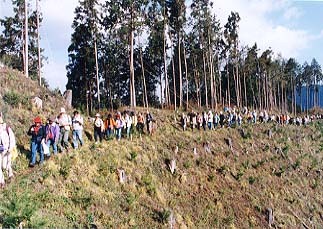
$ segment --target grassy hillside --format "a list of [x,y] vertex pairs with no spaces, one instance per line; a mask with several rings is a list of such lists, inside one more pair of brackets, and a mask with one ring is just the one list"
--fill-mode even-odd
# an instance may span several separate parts
[[[39,87],[37,82],[26,78],[21,72],[6,68],[0,68],[0,83],[1,87],[0,96],[0,102],[1,112],[3,113],[5,121],[15,130],[15,134],[19,136],[18,143],[22,148],[28,146],[28,139],[25,134],[29,125],[31,125],[35,116],[39,115],[45,121],[51,115],[57,115],[61,106],[64,106],[64,101],[62,96],[43,87]],[[32,106],[31,99],[37,96],[43,100],[43,110],[38,110]]]
[[[170,111],[151,110],[157,119],[159,127],[155,136],[143,136],[142,142],[136,135],[133,142],[123,139],[119,142],[112,140],[96,145],[86,139],[86,145],[79,150],[66,154],[61,154],[45,163],[42,167],[37,166],[32,169],[27,168],[28,162],[25,154],[20,155],[15,164],[16,177],[0,194],[0,223],[5,227],[20,225],[24,227],[50,227],[65,228],[69,227],[108,228],[171,228],[179,228],[267,228],[266,209],[271,208],[274,212],[274,226],[278,228],[319,228],[323,223],[322,159],[323,151],[323,124],[318,122],[305,127],[288,126],[283,127],[272,124],[247,126],[241,128],[221,129],[214,131],[189,131],[183,132],[174,120],[174,113]],[[11,122],[16,118],[26,118],[26,123],[18,123],[15,130],[27,128],[34,113],[23,107],[15,111],[21,115],[13,116]],[[124,184],[119,183],[118,172],[123,168],[127,178]],[[167,165],[172,159],[176,159],[176,169],[173,175]],[[232,149],[225,143],[228,138],[232,138]],[[269,140],[267,133],[270,128],[274,136]],[[59,110],[53,106],[49,112]],[[178,145],[178,154],[173,152]],[[210,151],[203,146],[209,145]],[[192,152],[196,147],[197,155]]]

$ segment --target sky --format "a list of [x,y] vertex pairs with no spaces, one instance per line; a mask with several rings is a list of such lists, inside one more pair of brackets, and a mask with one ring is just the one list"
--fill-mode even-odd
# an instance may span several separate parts
[[[220,21],[222,26],[226,23],[230,12],[234,11],[239,13],[241,20],[239,24],[239,34],[240,44],[251,46],[256,42],[261,52],[269,48],[273,50],[276,55],[280,54],[283,58],[296,58],[299,63],[310,62],[314,57],[323,67],[323,0],[310,1],[292,0],[212,0],[214,4],[212,10]],[[73,21],[75,8],[78,4],[78,0],[41,0],[40,5],[40,9],[43,14],[43,22],[40,30],[41,34],[41,45],[45,50],[45,55],[49,59],[42,70],[43,74],[52,89],[58,88],[63,92],[67,83],[66,70],[66,66],[68,63],[68,55],[67,50],[70,43],[71,35],[73,31],[71,27]],[[0,18],[12,15],[12,11],[11,0],[0,0]],[[186,1],[188,6],[190,1]]]

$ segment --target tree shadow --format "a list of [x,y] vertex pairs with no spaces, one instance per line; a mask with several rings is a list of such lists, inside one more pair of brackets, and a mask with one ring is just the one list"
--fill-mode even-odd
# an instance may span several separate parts
[[89,141],[93,141],[93,137],[91,133],[90,132],[85,130],[84,132],[86,136]]
[[26,149],[23,145],[19,144],[17,144],[17,148],[21,154],[25,155],[28,160],[32,159],[31,158],[31,153],[30,149]]

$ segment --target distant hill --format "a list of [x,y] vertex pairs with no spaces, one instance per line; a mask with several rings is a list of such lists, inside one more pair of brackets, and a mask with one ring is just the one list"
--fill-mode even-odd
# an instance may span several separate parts
[[[64,102],[60,96],[52,95],[48,90],[38,87],[36,82],[23,78],[21,74],[13,71],[0,72],[0,81],[5,89],[1,91],[1,108],[4,112],[5,118],[13,127],[17,135],[21,154],[15,161],[14,168],[16,175],[13,181],[0,191],[0,223],[3,228],[15,227],[28,228],[85,228],[268,228],[267,212],[273,209],[274,217],[272,228],[319,228],[323,222],[322,188],[323,124],[319,122],[306,126],[289,126],[283,127],[276,124],[254,125],[245,125],[241,128],[226,128],[213,131],[182,131],[178,122],[180,114],[173,111],[150,109],[159,127],[153,136],[144,135],[142,141],[135,132],[133,142],[124,138],[120,141],[110,140],[96,145],[90,140],[92,135],[92,124],[86,123],[85,145],[80,150],[74,150],[67,154],[61,154],[32,169],[28,168],[28,138],[24,135],[34,116],[39,114],[44,118],[50,114],[56,114]],[[41,112],[32,109],[27,101],[29,97],[37,95],[44,99],[45,107]],[[14,92],[18,98],[19,103],[8,104],[8,100],[4,100],[5,95]],[[174,160],[176,167],[174,174],[170,173],[169,164]],[[121,184],[119,176],[122,171],[126,180]],[[269,129],[272,133],[272,138],[268,137]],[[174,152],[177,145],[179,152]],[[228,146],[229,138],[232,146]]]

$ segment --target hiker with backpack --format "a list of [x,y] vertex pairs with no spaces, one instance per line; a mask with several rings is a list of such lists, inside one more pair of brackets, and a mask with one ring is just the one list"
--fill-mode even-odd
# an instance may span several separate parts
[[[58,150],[57,147],[59,137],[60,133],[60,129],[56,122],[55,121],[55,117],[51,117],[48,119],[48,123],[45,128],[46,135],[45,142],[47,145],[49,149],[51,145],[52,146],[54,155],[57,155]],[[50,150],[49,153],[47,156],[50,157]]]
[[70,115],[66,114],[65,108],[62,107],[57,121],[60,128],[60,133],[59,137],[58,146],[59,147],[61,152],[64,152],[64,150],[67,150],[68,153],[69,147],[69,141],[68,143],[69,134],[71,127],[72,123]]
[[94,136],[95,144],[99,143],[98,142],[98,136],[101,143],[102,142],[104,129],[104,125],[103,121],[100,117],[100,115],[98,112],[95,116],[94,125]]
[[105,125],[106,135],[107,139],[110,139],[114,134],[115,125],[115,120],[110,113],[109,113],[106,120],[105,119],[104,127]]
[[136,126],[140,136],[141,138],[142,133],[143,135],[144,125],[144,118],[141,112],[139,112],[137,118],[137,126]]
[[119,111],[116,116],[116,122],[115,120],[116,124],[115,128],[116,130],[116,138],[119,142],[121,138],[121,136],[123,126],[123,122],[121,117],[121,113]]
[[225,117],[225,116],[222,111],[220,111],[219,122],[222,129],[224,127]]
[[78,111],[74,111],[72,121],[72,126],[73,132],[72,130],[73,141],[73,145],[74,149],[78,149],[78,144],[79,142],[81,147],[82,146],[84,145],[83,137],[82,139],[83,127],[84,123],[83,118]]
[[33,121],[34,121],[34,123],[29,129],[27,134],[30,136],[31,136],[31,146],[30,144],[31,150],[31,160],[29,165],[30,167],[34,167],[36,163],[36,156],[37,152],[39,152],[40,158],[39,164],[42,164],[44,161],[44,154],[42,144],[42,140],[46,138],[46,132],[45,128],[42,124],[42,121],[40,117],[38,115]]
[[152,129],[153,125],[152,121],[153,123],[153,118],[150,112],[147,110],[146,115],[146,120],[147,130],[150,135],[152,134]]
[[218,125],[220,119],[218,113],[219,112],[215,112],[214,116],[213,117],[213,123],[214,129],[216,129]]
[[209,110],[207,117],[207,125],[209,130],[212,130],[213,126],[212,128],[213,118],[213,114],[211,110]]
[[124,121],[125,119],[125,124],[127,136],[128,139],[130,139],[132,123],[132,117],[127,113],[129,112],[125,112],[125,116]]
[[183,113],[182,112],[181,120],[181,124],[183,131],[186,131],[187,125],[187,116]]
[[11,180],[14,176],[11,164],[12,160],[12,154],[13,150],[16,146],[16,142],[14,134],[12,130],[4,121],[2,115],[0,117],[0,170],[0,184],[1,188],[4,187],[5,183],[4,175],[2,169],[3,171],[3,169],[7,171],[9,180]]

